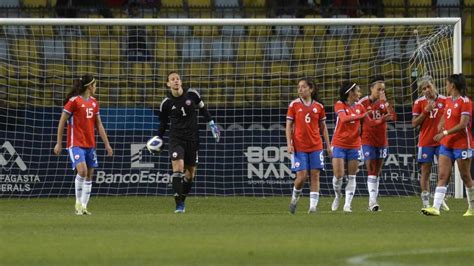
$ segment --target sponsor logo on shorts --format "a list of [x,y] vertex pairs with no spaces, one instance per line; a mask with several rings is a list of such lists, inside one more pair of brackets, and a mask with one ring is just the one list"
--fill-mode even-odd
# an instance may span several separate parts
[[299,162],[295,162],[295,167],[300,167],[300,163]]
[[364,155],[365,156],[367,157],[371,154],[369,152],[365,152]]
[[428,156],[426,153],[423,153],[422,156],[422,158],[426,159]]
[[74,159],[77,160],[80,158],[80,155],[76,155],[78,154],[74,155]]

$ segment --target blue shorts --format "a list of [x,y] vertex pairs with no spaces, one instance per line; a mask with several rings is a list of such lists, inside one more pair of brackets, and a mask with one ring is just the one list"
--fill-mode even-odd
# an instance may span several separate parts
[[438,157],[440,148],[439,147],[441,146],[426,146],[424,147],[418,147],[418,152],[417,161],[420,163],[433,163],[435,155]]
[[361,160],[362,158],[360,149],[348,149],[337,147],[333,147],[332,154],[333,152],[333,158],[341,158],[347,161],[354,160]]
[[320,150],[319,151],[309,152],[295,152],[295,153],[291,155],[291,169],[293,172],[297,172],[305,170],[317,169],[321,169],[324,170],[324,161],[323,152],[324,151]]
[[369,160],[384,159],[386,158],[388,154],[388,150],[387,147],[377,147],[366,145],[362,145],[362,148],[364,161]]
[[442,155],[444,155],[450,158],[451,160],[464,159],[472,158],[473,152],[473,150],[471,149],[452,149],[447,147],[443,145],[441,145],[439,150],[439,154]]
[[68,150],[69,156],[72,162],[72,169],[75,169],[78,163],[85,162],[88,167],[96,168],[98,165],[97,157],[95,148],[87,148],[73,147],[69,149]]

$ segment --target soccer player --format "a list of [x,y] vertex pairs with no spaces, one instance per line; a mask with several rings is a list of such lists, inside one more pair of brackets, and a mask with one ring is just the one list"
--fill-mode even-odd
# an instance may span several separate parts
[[[432,78],[428,76],[421,79],[418,85],[419,90],[424,94],[414,102],[412,114],[413,114],[412,124],[414,128],[420,127],[418,147],[418,154],[417,159],[420,164],[421,170],[420,186],[421,188],[421,197],[423,208],[426,208],[430,206],[430,193],[429,178],[431,171],[432,163],[434,162],[434,158],[439,156],[439,146],[440,144],[433,139],[438,132],[437,127],[443,115],[446,102],[446,97],[438,93],[436,87],[432,82]],[[444,210],[448,211],[450,209],[443,200],[441,207]]]
[[367,123],[373,122],[367,119],[369,112],[358,102],[361,95],[360,88],[355,82],[344,81],[339,90],[340,99],[336,103],[334,108],[337,118],[332,141],[332,149],[333,157],[332,161],[334,177],[333,178],[333,188],[335,192],[335,197],[331,208],[333,212],[338,209],[342,195],[342,184],[345,173],[345,165],[347,162],[348,181],[345,190],[346,197],[343,212],[352,212],[351,204],[356,188],[356,174],[358,171],[359,159],[361,159],[361,145],[360,130],[361,120],[367,121]]
[[330,156],[331,153],[328,130],[325,122],[326,116],[323,104],[318,102],[317,93],[314,82],[311,79],[303,78],[298,81],[298,90],[299,98],[291,102],[287,110],[286,136],[288,151],[291,155],[292,163],[291,167],[293,172],[296,172],[296,178],[294,184],[291,201],[289,207],[290,213],[295,214],[297,203],[300,197],[304,183],[305,183],[309,172],[311,178],[310,193],[310,205],[308,213],[312,213],[316,212],[319,199],[319,184],[320,170],[324,168],[323,146],[321,132],[327,145],[327,151]]
[[380,208],[377,202],[380,175],[384,160],[387,156],[388,152],[387,125],[387,121],[391,121],[396,120],[396,115],[392,107],[387,101],[385,93],[385,84],[383,76],[377,76],[372,79],[369,86],[370,91],[370,95],[364,97],[358,102],[361,104],[368,110],[372,111],[369,115],[370,119],[378,121],[379,123],[375,125],[372,123],[362,123],[362,132],[361,136],[362,140],[362,153],[368,173],[367,184],[369,195],[369,202],[368,211],[379,211]]
[[96,90],[96,80],[90,75],[85,75],[74,82],[73,89],[67,94],[64,107],[59,122],[57,134],[57,142],[54,148],[54,154],[59,155],[62,149],[62,140],[65,123],[67,122],[67,148],[72,164],[72,168],[76,170],[75,187],[76,200],[75,207],[76,215],[91,215],[87,208],[91,192],[94,168],[98,167],[98,162],[96,152],[95,134],[94,129],[96,127],[105,146],[108,156],[112,156],[113,152],[99,114],[99,105],[97,101],[94,97]]
[[441,143],[439,152],[438,181],[434,197],[434,202],[432,207],[422,208],[422,213],[426,215],[439,216],[440,212],[439,210],[447,190],[446,185],[450,177],[454,160],[457,162],[461,178],[464,182],[466,189],[467,199],[469,208],[463,216],[474,216],[474,190],[473,183],[470,171],[471,167],[473,141],[472,132],[472,101],[465,95],[466,91],[466,80],[462,74],[452,74],[447,78],[446,85],[447,92],[449,96],[446,101],[445,111],[438,126],[438,134],[434,135],[434,140]]
[[190,193],[195,173],[198,156],[199,144],[197,110],[205,117],[217,142],[219,141],[220,135],[220,131],[215,123],[201,98],[200,94],[195,89],[184,89],[182,85],[182,81],[179,74],[174,71],[170,71],[167,77],[166,85],[170,90],[161,103],[159,115],[160,121],[160,126],[158,132],[158,136],[162,138],[170,121],[169,140],[169,153],[171,158],[173,174],[171,175],[175,202],[176,204],[175,213],[185,213],[185,197]]

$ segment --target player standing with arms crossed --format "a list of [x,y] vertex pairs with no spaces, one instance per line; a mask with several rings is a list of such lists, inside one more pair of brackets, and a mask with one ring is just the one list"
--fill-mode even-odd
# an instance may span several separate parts
[[180,75],[174,71],[170,71],[167,77],[166,85],[170,90],[166,98],[161,102],[159,115],[160,121],[160,126],[158,132],[158,136],[162,138],[170,121],[169,140],[169,153],[171,158],[173,174],[171,175],[176,206],[175,213],[185,213],[185,197],[190,193],[195,174],[198,156],[199,143],[197,109],[204,116],[210,127],[213,135],[218,143],[220,136],[220,130],[214,122],[210,114],[201,98],[199,93],[193,89],[183,89]]
[[362,152],[368,174],[367,183],[369,194],[369,211],[379,211],[380,208],[377,202],[379,187],[379,181],[384,159],[388,156],[387,121],[396,121],[396,115],[392,107],[387,101],[385,93],[385,84],[383,76],[373,77],[369,86],[370,91],[370,95],[364,97],[358,102],[361,104],[368,110],[373,111],[369,114],[369,118],[380,122],[376,124],[372,123],[362,123],[362,132],[361,136],[362,140]]
[[105,146],[108,156],[112,156],[113,152],[99,114],[99,106],[97,101],[94,97],[96,90],[96,80],[90,75],[84,75],[78,80],[74,81],[73,89],[68,93],[62,114],[59,122],[57,134],[57,142],[54,148],[54,154],[59,155],[62,149],[62,139],[65,124],[67,120],[67,148],[72,164],[72,168],[76,170],[75,187],[76,200],[75,209],[77,215],[90,215],[87,206],[91,193],[94,168],[98,167],[98,163],[97,159],[94,127],[96,127]]
[[299,98],[291,102],[287,110],[286,136],[288,151],[291,155],[292,163],[291,167],[293,172],[297,172],[289,208],[290,213],[294,214],[302,191],[302,188],[307,179],[309,171],[311,180],[310,191],[310,205],[308,213],[312,213],[316,212],[319,199],[320,172],[324,167],[323,145],[321,136],[321,132],[327,145],[327,152],[331,157],[331,153],[328,130],[325,122],[326,118],[324,107],[318,100],[316,89],[312,80],[307,78],[303,78],[298,81],[298,90]]
[[[417,159],[420,164],[421,172],[420,184],[421,190],[421,196],[423,207],[424,208],[430,207],[430,191],[429,180],[432,164],[434,161],[435,156],[439,158],[439,148],[440,144],[434,140],[434,136],[438,133],[437,127],[444,113],[446,102],[446,97],[438,93],[436,87],[432,82],[432,78],[428,76],[421,79],[418,85],[419,90],[424,94],[414,102],[412,114],[413,114],[412,124],[414,128],[420,127],[418,147],[418,154]],[[449,211],[447,204],[443,200],[441,207],[444,211]]]
[[433,207],[422,208],[422,213],[426,215],[439,216],[440,212],[439,210],[447,190],[446,185],[450,177],[454,160],[457,162],[461,178],[465,183],[468,205],[468,209],[463,216],[474,216],[474,187],[470,171],[473,151],[472,148],[474,143],[472,133],[472,101],[465,95],[466,91],[466,80],[462,74],[452,74],[447,78],[446,85],[447,92],[449,96],[446,100],[446,104],[444,114],[438,127],[438,134],[435,135],[434,140],[441,143],[439,152],[438,183],[435,191]]

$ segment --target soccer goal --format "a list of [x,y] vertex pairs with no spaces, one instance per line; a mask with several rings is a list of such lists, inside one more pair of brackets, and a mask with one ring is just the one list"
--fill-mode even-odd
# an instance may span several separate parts
[[[459,18],[321,19],[317,18],[297,19],[13,19],[2,18],[0,23],[0,192],[3,197],[61,196],[74,194],[73,174],[66,151],[60,156],[53,156],[57,127],[65,96],[75,79],[88,72],[97,78],[97,95],[102,119],[115,153],[113,158],[106,157],[102,142],[98,140],[98,156],[100,166],[95,170],[94,195],[170,195],[169,178],[171,170],[166,143],[160,156],[151,156],[145,148],[146,141],[155,134],[160,122],[154,111],[166,94],[165,80],[169,71],[174,70],[180,72],[185,87],[198,90],[222,131],[221,142],[215,143],[211,133],[202,119],[200,137],[201,147],[194,195],[234,195],[265,196],[290,194],[294,176],[291,172],[284,131],[287,106],[297,96],[297,79],[303,77],[313,78],[326,109],[331,137],[335,122],[333,108],[340,82],[349,79],[358,83],[366,96],[370,77],[377,74],[385,77],[389,101],[394,104],[399,120],[389,124],[389,155],[384,164],[380,185],[380,195],[414,195],[419,193],[419,171],[416,161],[417,131],[411,127],[411,105],[420,94],[417,88],[417,79],[425,75],[432,76],[440,92],[445,92],[444,81],[449,74],[461,72],[461,27]],[[321,176],[321,195],[332,195],[332,168],[330,159],[326,158],[326,171]],[[358,177],[358,195],[366,195],[366,171],[362,165]],[[449,191],[462,198],[462,183],[453,181]]]

